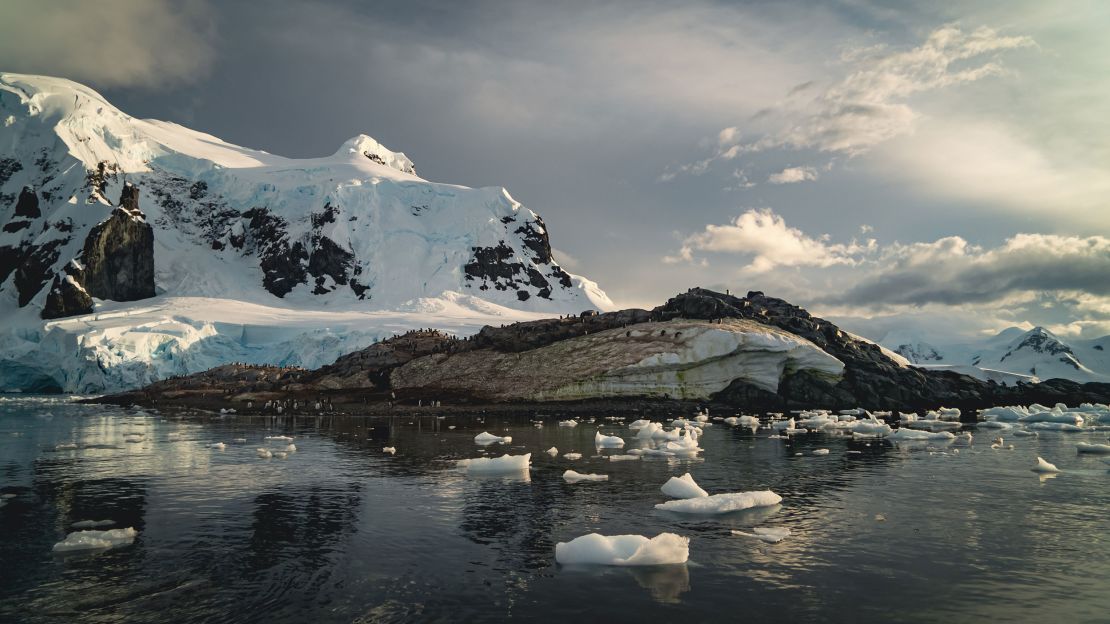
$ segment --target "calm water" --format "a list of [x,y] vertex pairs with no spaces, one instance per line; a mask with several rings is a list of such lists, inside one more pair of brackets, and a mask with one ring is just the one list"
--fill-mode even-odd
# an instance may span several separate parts
[[[534,428],[531,413],[515,418],[459,419],[257,418],[205,415],[171,417],[29,397],[0,399],[0,494],[14,494],[0,510],[0,620],[21,622],[364,621],[479,621],[568,617],[614,622],[683,618],[687,621],[1110,621],[1110,474],[1097,457],[1076,456],[1076,441],[1105,441],[1106,431],[1012,439],[1015,451],[991,451],[989,430],[958,454],[812,435],[791,443],[719,424],[706,430],[701,459],[607,462],[592,458],[595,425]],[[592,531],[608,534],[674,532],[691,538],[689,564],[651,569],[571,569],[554,564],[554,544]],[[664,480],[687,471],[710,493],[770,488],[785,498],[778,508],[711,518],[692,518],[654,511]],[[454,471],[454,460],[482,455],[471,438],[483,430],[514,437],[509,453],[533,452],[531,480],[468,477]],[[63,558],[50,552],[74,521],[108,519],[140,531],[132,546]],[[254,450],[276,434],[294,435],[298,451],[286,459],[259,460]],[[730,535],[730,528],[785,526],[794,533],[778,545]],[[566,469],[610,474],[610,482],[565,485],[560,474]],[[1065,472],[1044,481],[1029,469],[1040,454]],[[542,453],[551,446],[586,456],[574,462]],[[631,439],[627,428],[603,422],[603,431]],[[828,457],[794,456],[813,448],[830,448]],[[146,443],[126,443],[125,434],[145,432]],[[205,446],[219,440],[229,444],[223,452]],[[54,450],[67,441],[79,444],[78,450]],[[396,446],[396,456],[383,455],[382,446]]]

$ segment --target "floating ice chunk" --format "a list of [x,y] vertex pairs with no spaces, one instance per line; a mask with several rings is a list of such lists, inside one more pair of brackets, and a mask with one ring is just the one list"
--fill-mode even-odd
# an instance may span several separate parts
[[140,433],[126,434],[123,440],[128,443],[140,443],[144,441],[144,434]]
[[698,422],[704,423],[709,421],[709,416],[706,414],[700,414],[695,417],[695,421]]
[[769,490],[710,495],[706,497],[702,497],[669,501],[655,505],[656,509],[681,513],[704,514],[720,514],[752,508],[779,504],[782,500],[781,496]]
[[529,469],[531,453],[515,456],[506,454],[500,457],[490,458],[479,458],[460,460],[457,468],[465,469],[468,474],[475,475],[482,475],[527,473]]
[[594,441],[597,448],[619,448],[623,447],[625,443],[624,440],[616,436],[609,436],[602,434],[600,430],[595,433],[595,437]]
[[640,419],[634,421],[628,425],[629,428],[635,430],[639,430],[644,428],[651,424],[651,421],[644,419]]
[[556,457],[559,453],[558,449],[557,448],[553,446],[546,451],[547,454],[552,457]]
[[564,427],[574,427],[578,426],[578,422],[572,418],[567,420],[559,421],[557,426]]
[[1077,452],[1085,454],[1096,454],[1103,455],[1110,454],[1110,444],[1103,444],[1080,442],[1077,445]]
[[791,419],[785,420],[776,421],[771,423],[771,428],[777,431],[782,431],[791,430],[795,428],[796,422],[793,416]]
[[947,421],[936,419],[919,420],[904,424],[904,426],[915,429],[919,429],[931,431],[950,431],[960,429],[961,423],[957,421]]
[[511,443],[512,438],[508,436],[503,437],[492,434],[488,432],[483,432],[474,437],[475,443],[483,446],[487,446],[496,443],[506,444]]
[[[455,425],[451,425],[447,427],[449,428],[447,429],[452,430],[456,428],[456,426]],[[540,426],[542,426],[542,423],[540,423]]]
[[297,451],[297,447],[293,444],[288,444],[285,449],[285,452],[290,453],[294,453]]
[[689,539],[670,533],[662,533],[653,538],[636,535],[603,536],[595,532],[567,542],[556,543],[555,560],[561,564],[582,564],[627,566],[681,564],[688,560],[689,550]]
[[61,443],[54,446],[55,450],[71,450],[79,448],[76,443]]
[[246,438],[234,438],[232,443],[239,444],[243,444],[247,442]]
[[1032,471],[1040,473],[1056,473],[1061,472],[1056,466],[1046,461],[1042,458],[1038,456],[1037,459],[1037,463],[1032,469]]
[[53,552],[63,552],[94,549],[105,549],[132,544],[138,532],[132,527],[127,528],[98,531],[93,530],[73,532],[68,535],[64,541],[57,543],[53,546]]
[[638,449],[632,449],[628,451],[628,455],[642,456],[674,457],[675,453],[666,450],[647,448],[640,448]]
[[222,451],[226,449],[226,444],[222,442],[213,443],[208,445],[208,447],[213,449]]
[[279,435],[275,436],[266,436],[265,439],[268,440],[287,441],[291,441],[295,438],[288,436]]
[[875,420],[860,420],[856,421],[852,421],[847,428],[855,435],[863,437],[883,437],[888,435],[893,431],[891,427],[885,423]]
[[256,453],[259,458],[268,459],[272,457],[273,453],[269,449],[263,448],[257,448]]
[[382,451],[391,455],[395,454],[397,452],[396,451],[395,447],[383,447]]
[[1012,434],[1019,437],[1038,437],[1039,435],[1037,432],[1033,431],[1022,430],[1013,430]]
[[770,543],[777,543],[783,540],[792,533],[788,528],[774,527],[758,527],[753,529],[751,533],[735,530],[730,531],[732,535],[748,537],[758,539]]
[[639,455],[623,454],[617,455],[610,455],[606,457],[610,461],[628,461],[641,459]]
[[572,453],[567,453],[563,455],[564,458],[572,461],[581,459],[582,455],[579,453],[570,452]]
[[821,449],[816,449],[812,451],[812,455],[816,456],[820,456],[829,455],[830,451],[826,447]]
[[690,473],[686,473],[680,477],[671,477],[661,488],[662,493],[676,499],[686,499],[702,497],[707,497],[708,493],[703,489],[697,485]]
[[1083,427],[1069,423],[1055,422],[1050,422],[1040,421],[1028,425],[1028,429],[1055,431],[1068,432],[1079,432],[1083,431]]
[[989,420],[991,421],[984,421],[977,423],[977,428],[990,429],[1008,429],[1013,428],[1013,424],[1009,422],[997,421]]
[[114,525],[116,523],[112,520],[85,520],[72,523],[70,526],[75,529],[83,529]]
[[608,475],[594,474],[584,474],[571,470],[566,470],[563,475],[563,479],[569,483],[576,483],[582,481],[606,481],[609,479]]
[[274,451],[272,456],[278,459],[286,459],[288,455],[288,453],[284,451]]
[[952,433],[947,431],[932,432],[906,428],[899,428],[886,436],[886,440],[897,441],[945,440],[952,440],[957,437]]
[[728,417],[723,420],[724,423],[733,426],[737,426],[739,423],[739,418],[735,416],[731,416],[733,417]]

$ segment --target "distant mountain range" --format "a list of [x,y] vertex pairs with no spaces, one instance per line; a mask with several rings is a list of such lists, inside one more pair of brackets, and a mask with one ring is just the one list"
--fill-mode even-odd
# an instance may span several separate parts
[[979,342],[943,343],[926,340],[921,334],[911,330],[899,330],[888,333],[879,343],[904,357],[912,364],[928,368],[953,370],[983,379],[1009,383],[1020,381],[1037,381],[1054,378],[1064,378],[1082,383],[1110,381],[1110,336],[1087,340],[1064,340],[1041,326],[1027,331],[1014,326]]

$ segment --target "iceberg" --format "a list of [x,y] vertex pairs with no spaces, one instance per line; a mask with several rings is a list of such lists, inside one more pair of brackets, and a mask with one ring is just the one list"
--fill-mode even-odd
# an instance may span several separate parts
[[1110,454],[1110,444],[1103,444],[1080,442],[1077,445],[1077,452],[1084,454],[1096,454],[1103,455]]
[[646,427],[651,424],[651,421],[644,419],[640,419],[634,421],[628,425],[628,428],[635,430],[644,429],[642,428]]
[[531,453],[515,456],[506,454],[500,457],[490,458],[480,458],[460,460],[457,465],[459,469],[464,469],[470,475],[491,475],[525,473],[529,470]]
[[558,421],[558,426],[563,427],[576,427],[579,423],[573,419]]
[[952,433],[947,431],[932,432],[906,428],[899,428],[886,436],[886,440],[899,441],[945,440],[953,440],[957,437]]
[[512,438],[508,436],[503,437],[492,434],[488,432],[483,432],[475,436],[474,440],[477,445],[487,446],[496,443],[506,444],[511,443]]
[[627,454],[618,454],[616,455],[610,455],[606,457],[609,461],[613,462],[618,461],[626,461],[637,460],[641,458],[639,455]]
[[213,449],[222,451],[226,449],[226,444],[222,442],[213,443],[208,445],[208,447]]
[[661,488],[662,493],[676,499],[685,499],[705,497],[709,496],[706,491],[696,484],[691,474],[687,472],[682,477],[671,477]]
[[273,454],[269,449],[263,448],[257,448],[256,453],[259,458],[267,459],[271,458]]
[[599,431],[596,431],[594,440],[596,448],[619,448],[623,447],[625,443],[624,440],[616,436],[608,436],[603,434]]
[[546,452],[549,456],[554,457],[558,456],[559,452],[557,448],[553,446],[549,448]]
[[579,453],[575,453],[567,453],[563,455],[564,458],[572,461],[581,459],[582,455]]
[[788,528],[770,527],[765,528],[761,527],[753,528],[752,533],[736,530],[731,531],[732,535],[748,537],[758,539],[770,543],[777,543],[789,536],[791,532]]
[[594,532],[574,539],[569,542],[560,542],[556,544],[555,555],[556,561],[561,564],[581,564],[627,566],[644,566],[674,564],[683,564],[688,560],[689,550],[689,539],[672,533],[662,533],[653,538],[636,535],[603,536]]
[[95,549],[105,549],[132,544],[138,532],[132,527],[99,531],[92,530],[69,533],[64,541],[57,543],[53,546],[53,552],[64,552]]
[[1032,469],[1032,471],[1040,473],[1056,473],[1061,472],[1055,465],[1048,462],[1038,456],[1037,459],[1037,463]]
[[594,474],[585,474],[570,470],[566,470],[562,476],[565,481],[569,483],[576,483],[582,481],[608,481],[608,475]]
[[830,451],[826,447],[821,449],[817,449],[813,450],[811,454],[815,456],[822,456],[829,455]]
[[383,447],[382,451],[385,453],[392,455],[396,453],[396,448],[394,447]]
[[681,513],[700,514],[720,514],[743,510],[751,508],[777,505],[782,501],[782,497],[770,490],[718,494],[702,497],[669,501],[655,505],[656,509]]

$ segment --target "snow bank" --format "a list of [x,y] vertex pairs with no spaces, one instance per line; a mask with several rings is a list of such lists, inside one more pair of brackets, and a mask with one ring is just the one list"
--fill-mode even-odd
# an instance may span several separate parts
[[585,474],[570,470],[566,470],[562,476],[565,481],[569,483],[576,483],[582,481],[606,481],[609,479],[608,475],[596,474]]
[[529,469],[531,453],[518,456],[513,456],[506,454],[500,457],[492,458],[477,458],[460,460],[457,465],[459,469],[464,469],[469,475],[486,475],[527,473]]
[[132,544],[138,532],[133,528],[128,528],[99,531],[91,530],[74,532],[69,534],[64,541],[57,543],[53,546],[53,552],[63,552],[96,549],[105,549]]
[[557,542],[555,555],[556,561],[561,564],[581,564],[627,566],[647,566],[685,563],[688,559],[689,551],[689,539],[670,533],[662,533],[653,538],[635,535],[604,536],[594,533],[576,538],[569,542]]
[[708,493],[703,489],[697,485],[690,473],[686,473],[680,477],[671,477],[661,488],[662,493],[673,498],[680,499],[686,499],[702,497],[707,497]]
[[669,501],[655,505],[656,509],[681,513],[700,514],[720,514],[765,506],[771,506],[781,503],[782,499],[779,495],[769,490],[719,494],[702,497]]

